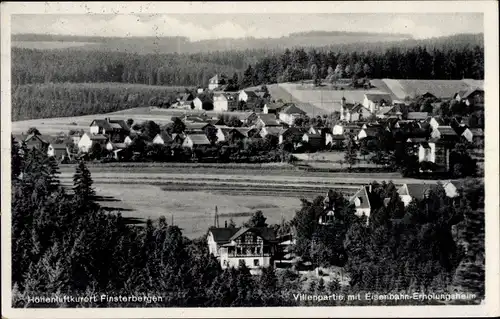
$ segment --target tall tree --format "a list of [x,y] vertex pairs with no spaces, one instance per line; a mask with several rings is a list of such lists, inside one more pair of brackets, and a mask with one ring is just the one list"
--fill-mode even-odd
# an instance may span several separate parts
[[346,163],[348,163],[350,169],[357,161],[357,147],[353,136],[348,136],[344,154],[344,159]]

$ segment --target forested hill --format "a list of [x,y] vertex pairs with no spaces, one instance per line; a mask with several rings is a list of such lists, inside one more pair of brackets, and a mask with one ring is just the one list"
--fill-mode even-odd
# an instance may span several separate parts
[[216,73],[224,73],[231,77],[236,73],[243,85],[255,85],[280,81],[293,81],[311,78],[309,71],[312,64],[317,65],[320,77],[327,77],[329,67],[334,69],[338,66],[349,67],[353,72],[366,64],[370,70],[368,75],[372,78],[458,79],[465,78],[482,79],[484,70],[484,50],[481,37],[460,35],[460,36],[414,41],[412,45],[399,45],[371,51],[370,46],[359,48],[359,44],[335,48],[298,48],[278,51],[261,49],[190,54],[151,54],[141,55],[132,53],[77,50],[70,49],[52,50],[39,50],[12,48],[12,80],[14,85],[20,84],[58,82],[121,82],[154,85],[207,85],[208,79]]
[[57,35],[17,34],[12,35],[13,45],[17,47],[32,48],[41,48],[48,49],[65,47],[72,47],[81,50],[117,51],[143,54],[158,53],[191,53],[236,50],[261,49],[279,49],[299,47],[321,47],[333,44],[340,45],[359,43],[385,43],[412,39],[411,35],[359,32],[332,32],[317,31],[309,32],[293,33],[287,36],[276,38],[228,38],[192,41],[185,37],[96,37]]

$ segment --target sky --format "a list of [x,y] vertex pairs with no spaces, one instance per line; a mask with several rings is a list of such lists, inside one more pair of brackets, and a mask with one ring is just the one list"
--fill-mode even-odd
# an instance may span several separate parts
[[409,34],[418,39],[451,35],[461,33],[483,33],[483,13],[434,13],[430,14],[416,13],[409,14],[375,13],[335,13],[313,14],[254,14],[144,14],[132,15],[118,14],[114,15],[92,14],[67,15],[57,14],[40,14],[12,15],[11,33],[15,34],[24,33],[92,36],[114,36],[118,37],[141,36],[184,36],[193,41],[208,39],[256,37],[256,38],[281,37],[295,32],[318,31],[344,31],[359,32],[400,33]]

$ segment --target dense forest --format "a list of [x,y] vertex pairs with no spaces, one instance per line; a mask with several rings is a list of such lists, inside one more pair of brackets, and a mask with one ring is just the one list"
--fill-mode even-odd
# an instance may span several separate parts
[[[138,106],[145,106],[151,99],[172,100],[172,91],[163,86],[206,86],[210,77],[217,73],[227,75],[229,79],[237,80],[236,87],[246,87],[264,84],[312,79],[327,79],[348,77],[430,79],[458,79],[467,78],[482,79],[484,75],[484,47],[476,41],[467,42],[460,37],[440,41],[422,40],[417,47],[390,47],[383,50],[357,50],[310,49],[298,48],[284,51],[260,50],[232,51],[191,54],[151,54],[145,55],[117,52],[63,50],[36,50],[12,48],[12,62],[13,120],[80,115],[116,111]],[[64,82],[81,83],[105,83],[109,82],[157,86],[158,90],[147,87],[120,87],[115,84],[99,86],[85,84],[57,85]],[[140,97],[129,98],[136,95]]]
[[[467,182],[455,200],[448,199],[442,186],[433,188],[426,199],[413,201],[408,207],[404,207],[392,183],[372,184],[373,207],[368,226],[365,217],[354,217],[354,209],[341,193],[331,192],[325,197],[319,196],[312,201],[302,200],[302,207],[291,222],[272,226],[279,232],[295,228],[297,239],[295,254],[317,266],[342,266],[350,273],[350,286],[341,286],[337,280],[306,279],[294,270],[265,269],[262,275],[251,276],[247,267],[222,270],[218,262],[209,255],[204,238],[188,240],[177,226],[168,224],[164,217],[154,222],[149,220],[141,227],[127,225],[127,219],[118,214],[106,212],[97,204],[98,197],[93,188],[91,175],[83,161],[76,166],[72,191],[68,192],[59,182],[57,162],[37,150],[21,150],[12,142],[12,273],[13,307],[137,307],[138,303],[98,303],[34,304],[28,302],[28,296],[98,295],[161,296],[164,300],[143,305],[148,307],[253,306],[279,306],[326,305],[318,302],[312,304],[293,298],[294,293],[324,294],[331,293],[343,294],[369,291],[373,293],[452,293],[456,291],[474,293],[478,298],[460,303],[478,303],[484,296],[484,186],[474,180]],[[335,222],[329,227],[318,225],[317,219],[324,209],[324,205],[335,208]],[[266,226],[265,218],[256,212],[246,226]],[[367,302],[362,300],[347,302],[325,301],[330,305],[359,305]],[[407,300],[396,304],[436,304],[432,301]],[[377,301],[368,304],[388,305],[395,301]]]
[[[484,49],[482,45],[460,42],[445,41],[427,45],[421,44],[410,47],[401,47],[393,46],[381,51],[358,50],[309,49],[299,48],[282,51],[259,50],[231,51],[193,54],[154,54],[140,55],[131,53],[65,50],[35,50],[12,48],[12,80],[15,85],[33,83],[62,82],[118,82],[157,85],[201,85],[206,86],[210,77],[217,73],[224,73],[231,77],[235,73],[241,76],[251,66],[254,84],[274,83],[284,74],[283,81],[311,78],[309,71],[313,64],[317,66],[320,77],[325,78],[328,74],[328,69],[340,66],[344,73],[349,66],[347,73],[354,73],[365,65],[369,65],[369,77],[374,78],[460,79],[465,78],[483,79],[484,69]],[[291,80],[287,74],[298,74]]]

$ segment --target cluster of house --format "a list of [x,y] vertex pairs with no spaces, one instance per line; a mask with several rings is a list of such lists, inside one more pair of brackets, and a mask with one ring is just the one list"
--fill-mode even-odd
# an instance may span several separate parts
[[[227,222],[225,227],[211,227],[208,232],[207,241],[209,252],[218,259],[222,268],[237,268],[245,264],[253,273],[257,273],[260,269],[272,266],[288,264],[289,265],[293,262],[294,256],[289,251],[289,247],[295,243],[290,234],[285,236],[278,236],[272,227],[227,227]],[[359,217],[366,216],[368,224],[371,212],[378,204],[373,201],[378,195],[372,194],[372,185],[362,185],[349,199],[349,203],[355,206],[355,215]],[[397,189],[400,198],[404,205],[408,206],[413,199],[421,200],[428,196],[432,188],[432,184],[404,184]],[[334,204],[329,202],[330,194],[325,197],[323,211],[316,217],[319,225],[328,225],[334,223],[336,216]],[[458,196],[457,185],[451,181],[443,183],[444,189],[447,197],[454,198]],[[382,205],[387,205],[390,199],[386,197]]]
[[[362,103],[348,103],[344,97],[341,99],[340,106],[340,120],[347,122],[353,122],[365,120],[370,117],[374,116],[381,119],[393,117],[402,117],[401,106],[407,104],[403,101],[393,100],[391,94],[383,92],[372,92],[364,94]],[[447,100],[454,100],[465,103],[468,106],[474,104],[484,104],[484,90],[476,87],[472,87],[467,90],[457,92],[453,96],[445,98]],[[429,92],[421,94],[423,98],[442,99]],[[418,114],[415,114],[418,118]],[[408,119],[413,119],[409,117]]]
[[179,96],[176,102],[169,107],[176,109],[212,110],[218,112],[224,112],[236,110],[238,107],[239,103],[244,102],[250,110],[263,105],[268,101],[268,96],[267,92],[260,89],[248,89],[236,91],[229,91],[227,81],[223,76],[217,74],[209,79],[208,89],[206,90],[198,87],[196,94],[187,92]]

